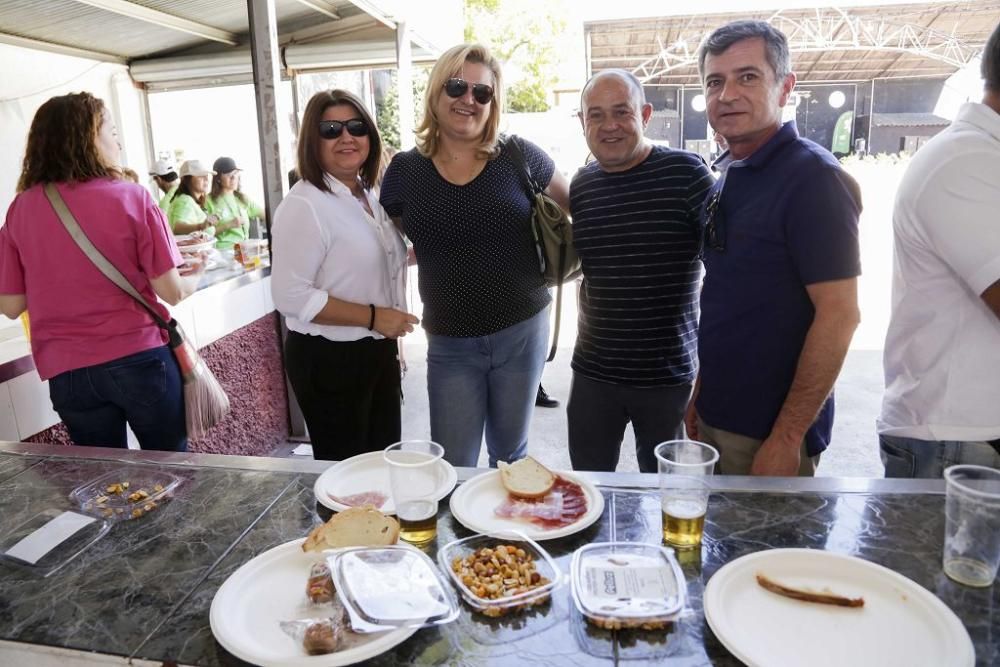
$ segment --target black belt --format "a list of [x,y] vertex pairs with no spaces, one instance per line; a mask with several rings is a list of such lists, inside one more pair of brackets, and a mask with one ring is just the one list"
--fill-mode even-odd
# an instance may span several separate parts
[[987,441],[987,445],[988,444],[996,451],[999,456],[1000,454],[1000,439],[995,440]]

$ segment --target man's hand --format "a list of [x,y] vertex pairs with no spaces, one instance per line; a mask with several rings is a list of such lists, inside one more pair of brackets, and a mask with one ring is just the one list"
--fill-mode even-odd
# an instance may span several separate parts
[[751,475],[772,476],[797,476],[801,462],[801,442],[786,439],[772,434],[762,444],[755,456],[751,468]]
[[695,405],[694,397],[692,397],[686,409],[684,418],[686,433],[687,439],[698,440],[698,414]]

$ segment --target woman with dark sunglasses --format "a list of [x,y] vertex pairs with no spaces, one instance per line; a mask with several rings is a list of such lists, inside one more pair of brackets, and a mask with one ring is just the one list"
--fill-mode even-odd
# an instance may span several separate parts
[[[548,297],[529,230],[531,206],[519,169],[498,137],[503,89],[501,66],[485,46],[465,44],[450,49],[437,61],[430,75],[415,149],[398,154],[387,169],[381,191],[380,201],[413,243],[419,268],[419,289],[424,304],[423,325],[428,334],[428,385],[432,438],[444,446],[446,459],[456,465],[477,466],[484,432],[490,464],[522,458],[527,452],[528,429],[548,345]],[[523,152],[534,176],[563,207],[568,209],[568,185],[542,150],[525,140]]]
[[272,294],[276,307],[285,317],[289,331],[285,348],[287,373],[308,427],[316,460],[342,460],[365,452],[381,450],[400,439],[400,371],[397,339],[412,331],[418,319],[406,311],[405,290],[406,249],[401,236],[371,191],[379,174],[382,147],[378,129],[359,98],[347,91],[335,90],[316,93],[306,107],[298,140],[298,180],[278,207],[272,228]]

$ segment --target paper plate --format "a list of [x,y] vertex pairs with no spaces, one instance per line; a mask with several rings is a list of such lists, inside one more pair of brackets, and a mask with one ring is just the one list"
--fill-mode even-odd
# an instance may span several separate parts
[[[911,667],[915,665],[973,666],[976,662],[973,644],[961,621],[940,599],[913,581],[885,567],[854,557],[812,549],[777,549],[748,554],[723,566],[708,582],[704,596],[705,618],[719,640],[732,654],[750,666],[772,667],[793,666]],[[840,596],[864,598],[864,607],[850,608],[795,600],[764,590],[756,581],[757,572],[782,585],[816,591],[828,590]]]
[[349,648],[328,655],[308,656],[300,643],[281,630],[281,621],[310,618],[309,608],[305,604],[305,587],[312,563],[325,559],[324,553],[304,553],[300,547],[304,539],[298,539],[270,549],[246,563],[227,578],[214,597],[210,613],[211,630],[217,641],[228,651],[242,660],[265,667],[335,667],[351,664],[377,656],[404,641],[415,632],[416,628],[401,628],[382,633],[358,636]]
[[518,530],[524,533],[531,539],[539,541],[559,538],[574,534],[592,525],[602,514],[604,507],[604,497],[594,485],[569,472],[555,472],[559,476],[580,485],[586,494],[588,507],[587,512],[573,524],[555,529],[545,529],[526,520],[501,518],[495,515],[493,511],[509,497],[502,484],[498,470],[477,476],[460,486],[451,497],[450,508],[452,516],[469,530],[489,535],[504,531]]
[[[386,496],[384,504],[378,509],[386,514],[395,514],[395,508],[391,493],[388,466],[383,457],[383,452],[379,451],[358,455],[337,463],[326,470],[314,483],[314,492],[318,502],[328,508],[337,512],[346,510],[349,506],[334,500],[333,496],[344,497],[367,492],[380,492]],[[451,464],[441,459],[439,463],[443,470],[443,481],[434,500],[441,500],[453,490],[457,482],[457,472]]]

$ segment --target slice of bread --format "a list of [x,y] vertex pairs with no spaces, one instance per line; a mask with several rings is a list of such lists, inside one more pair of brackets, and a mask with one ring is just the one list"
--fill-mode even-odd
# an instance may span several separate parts
[[529,499],[536,499],[545,496],[555,484],[556,476],[549,470],[532,457],[528,456],[512,464],[498,462],[502,484],[511,496]]
[[336,514],[327,522],[314,528],[308,536],[302,546],[303,551],[321,551],[328,549],[347,547],[376,546],[392,545],[397,543],[400,529],[398,522],[394,519],[369,506],[350,508]]

